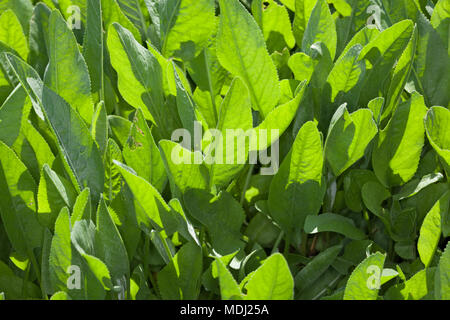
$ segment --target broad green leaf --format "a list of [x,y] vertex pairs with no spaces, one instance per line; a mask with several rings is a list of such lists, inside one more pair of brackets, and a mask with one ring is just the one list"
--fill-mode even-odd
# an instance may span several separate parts
[[129,31],[140,44],[141,38],[139,31],[127,17],[123,12],[118,4],[117,0],[101,0],[101,10],[103,21],[104,29],[109,35],[110,26],[114,23],[118,23]]
[[279,170],[271,182],[269,194],[269,203],[270,214],[288,235],[292,235],[300,231],[303,227],[306,216],[317,214],[322,204],[324,192],[322,178],[323,160],[323,148],[321,136],[316,126],[313,122],[306,122],[299,131],[289,154],[283,161]]
[[230,272],[226,267],[224,263],[220,258],[215,258],[217,259],[213,262],[217,270],[218,278],[219,278],[220,290],[221,299],[224,300],[242,299],[242,294],[239,286],[233,276]]
[[396,199],[401,200],[406,199],[412,197],[417,194],[422,190],[434,183],[441,181],[445,177],[440,173],[433,173],[422,177],[421,179],[415,179],[404,185],[400,192],[394,196]]
[[12,148],[20,157],[29,170],[36,182],[40,181],[39,180],[41,169],[45,163],[52,167],[55,160],[55,157],[50,147],[44,138],[39,132],[31,123],[30,121],[23,121],[21,127],[19,136],[12,146]]
[[297,273],[294,279],[295,281],[295,287],[300,294],[306,290],[313,285],[316,280],[320,278],[323,274],[332,264],[335,260],[342,249],[342,246],[333,246],[328,248],[321,252],[316,256],[303,268]]
[[413,93],[412,97],[399,105],[385,129],[379,132],[379,136],[372,154],[372,162],[375,173],[380,181],[387,187],[402,185],[410,180],[414,175],[418,167],[424,141],[424,127],[423,120],[427,111],[423,97],[417,93]]
[[36,197],[37,187],[33,178],[25,166],[10,148],[0,141],[0,192],[2,195],[2,201],[0,201],[0,214],[3,225],[13,248],[18,252],[22,254],[30,254],[33,248],[41,247],[43,231],[42,227],[38,222],[36,212]]
[[325,155],[329,165],[332,169],[335,176],[338,176],[364,156],[365,150],[378,131],[371,111],[367,109],[361,109],[349,114],[344,104],[336,112],[331,121],[328,136],[325,145]]
[[83,55],[89,70],[91,85],[91,91],[93,95],[94,102],[97,103],[105,99],[104,68],[104,46],[105,42],[104,38],[102,20],[102,0],[87,0],[86,4],[87,6],[86,30],[83,42]]
[[202,264],[202,251],[200,247],[190,241],[182,247],[173,258],[173,260],[158,273],[158,285],[162,298],[166,300],[194,300],[198,298],[201,286]]
[[267,46],[269,52],[279,51],[280,53],[286,46],[290,49],[295,46],[295,41],[287,9],[282,5],[280,5],[273,0],[270,0],[262,11],[262,30]]
[[294,281],[285,258],[279,253],[275,253],[265,260],[261,267],[258,268],[246,284],[245,287],[247,293],[245,297],[246,300],[289,300],[293,299]]
[[302,52],[299,52],[292,55],[289,60],[288,63],[289,68],[292,70],[295,79],[300,81],[307,80],[308,83],[311,78],[315,67],[314,60],[308,55]]
[[0,3],[0,12],[3,12],[9,9],[13,11],[19,20],[26,35],[28,35],[29,22],[32,15],[33,10],[33,6],[30,0],[2,0]]
[[133,24],[139,31],[143,39],[148,38],[147,34],[149,15],[148,11],[145,5],[145,0],[117,0],[117,2],[122,10],[122,11]]
[[302,45],[302,42],[307,25],[314,7],[318,0],[294,0],[295,2],[294,9],[295,13],[295,17],[293,23],[293,32],[298,46]]
[[61,177],[46,164],[43,167],[37,195],[38,205],[38,219],[41,224],[51,230],[53,230],[55,222],[61,210],[65,207],[70,209],[74,205],[76,197],[76,193],[72,185],[65,178]]
[[121,236],[116,226],[113,221],[103,198],[101,198],[97,212],[97,227],[95,237],[95,253],[98,258],[103,261],[108,268],[111,274],[111,278],[115,286],[118,285],[123,281],[123,278],[129,277],[130,272],[129,267],[129,261],[126,249]]
[[415,300],[428,299],[434,296],[434,284],[436,269],[435,267],[420,270],[405,282],[391,287],[389,288],[384,297],[387,300]]
[[[369,181],[363,185],[361,191],[362,197],[364,204],[367,208],[371,212],[381,218],[384,218],[385,211],[382,206],[383,202],[391,197],[390,193],[378,180],[372,181]],[[385,220],[382,221],[385,222]]]
[[197,188],[200,189],[206,189],[209,184],[209,178],[207,169],[203,163],[203,157],[200,151],[191,152],[175,142],[167,140],[161,140],[159,143],[161,154],[168,176],[173,196],[174,195],[178,198],[184,194],[189,189]]
[[221,192],[217,197],[203,190],[194,189],[187,192],[184,196],[184,202],[191,216],[198,220],[201,224],[205,226],[210,237],[212,246],[216,252],[222,255],[226,255],[236,251],[243,246],[240,230],[245,218],[243,209],[237,201],[227,192]]
[[117,144],[114,139],[108,139],[108,141],[104,160],[105,176],[104,195],[106,203],[111,203],[120,191],[122,187],[122,181],[119,170],[114,166],[113,160],[117,160],[115,161],[123,162],[122,154],[120,148]]
[[378,292],[381,285],[381,277],[386,255],[378,252],[369,256],[357,266],[350,276],[345,287],[344,300],[376,300],[378,296]]
[[[374,28],[370,28],[366,25],[365,27],[358,31],[350,40],[346,45],[342,52],[341,53],[338,59],[338,61],[344,57],[351,48],[358,44],[362,45],[364,47],[377,37],[380,32],[378,29]],[[355,1],[366,2],[366,0],[357,0]]]
[[425,218],[420,229],[420,232],[417,244],[417,247],[421,260],[426,267],[428,267],[432,261],[440,239],[441,238],[442,228],[441,222],[444,218],[450,207],[450,191],[445,194],[439,199],[428,213]]
[[128,139],[132,124],[133,123],[129,120],[119,116],[113,115],[109,115],[108,118],[108,123],[112,133],[112,137],[114,137],[115,141],[118,145],[119,146],[123,148],[125,146]]
[[425,120],[425,130],[429,141],[432,146],[438,155],[441,157],[448,176],[450,175],[450,130],[447,129],[450,125],[450,112],[448,109],[441,107],[432,107],[426,115]]
[[275,107],[279,100],[281,95],[276,68],[267,51],[263,36],[258,26],[252,17],[239,2],[238,0],[220,0],[221,11],[219,29],[217,37],[217,52],[218,58],[223,67],[235,76],[240,77],[247,86],[249,90],[254,109],[260,112],[262,118],[265,118],[270,111]]
[[127,183],[134,196],[136,205],[140,206],[142,210],[138,210],[137,220],[139,227],[148,229],[149,230],[156,228],[163,229],[163,224],[161,220],[161,210],[170,211],[170,209],[167,205],[164,200],[158,192],[149,182],[135,174],[131,169],[116,161],[113,161],[115,165]]
[[168,0],[160,3],[160,22],[162,45],[162,54],[166,57],[179,57],[186,61],[191,60],[196,57],[207,44],[210,37],[216,26],[216,21],[214,16],[215,10],[214,0]]
[[[295,117],[300,106],[300,104],[304,96],[306,88],[306,83],[302,82],[297,88],[295,95],[293,99],[273,109],[267,116],[258,126],[254,128],[253,139],[250,144],[250,151],[264,150],[272,145],[275,141],[279,139],[288,128]],[[261,135],[264,137],[265,134],[269,135],[267,139],[262,138]]]
[[[246,134],[249,129],[252,129],[253,121],[252,117],[250,96],[246,86],[239,78],[235,78],[232,83],[228,92],[224,99],[220,108],[219,119],[216,129],[221,133],[217,136],[205,138],[211,141],[207,148],[205,162],[210,165],[210,186],[216,185],[220,187],[226,186],[235,175],[243,168],[248,156],[248,152]],[[239,134],[231,135],[228,130],[239,130]]]
[[21,128],[21,124],[24,118],[28,116],[30,109],[29,101],[27,99],[27,94],[23,88],[23,87],[19,85],[14,90],[5,101],[0,108],[0,140],[11,147],[19,136]]
[[448,242],[447,245],[439,260],[438,269],[436,270],[435,289],[435,295],[436,299],[443,300],[450,300],[450,246]]
[[91,93],[90,80],[88,68],[80,51],[75,37],[58,11],[53,11],[50,16],[49,23],[49,65],[45,73],[44,80],[45,85],[63,98],[71,106],[76,109],[85,122],[90,125],[94,109]]
[[57,291],[63,291],[68,293],[72,298],[77,300],[84,299],[104,299],[105,295],[104,290],[101,284],[90,271],[84,263],[82,258],[73,245],[71,241],[71,228],[69,212],[67,208],[63,208],[59,214],[55,224],[55,233],[52,239],[49,260],[49,273],[52,290]]
[[115,22],[110,28],[108,34],[108,47],[111,57],[111,62],[118,75],[118,83],[119,91],[127,102],[132,106],[137,109],[141,108],[147,120],[153,121],[166,136],[171,136],[166,132],[167,128],[161,127],[163,123],[162,116],[163,99],[162,84],[162,73],[161,68],[156,58],[147,49],[143,47],[134,39],[132,34]]
[[305,221],[305,232],[312,234],[323,232],[336,232],[341,234],[351,239],[358,240],[362,240],[366,238],[366,236],[362,230],[357,228],[352,220],[343,216],[337,214],[329,213],[324,213],[317,216],[308,216]]
[[7,10],[1,13],[0,20],[0,42],[8,46],[13,49],[19,54],[22,59],[27,60],[29,53],[29,49],[26,37],[18,19],[12,10]]
[[45,119],[43,113],[41,105],[42,103],[42,90],[35,92],[35,90],[31,88],[29,83],[29,79],[32,79],[42,87],[43,85],[42,81],[37,73],[32,67],[16,56],[12,54],[8,53],[1,53],[0,58],[5,60],[8,65],[11,69],[15,77],[20,83],[27,93],[31,100],[33,105],[34,110],[39,118],[43,120]]
[[380,33],[368,44],[363,49],[360,54],[360,60],[366,60],[366,76],[364,81],[360,99],[360,105],[365,105],[374,98],[379,96],[383,89],[383,84],[387,80],[394,65],[399,58],[410,41],[414,28],[412,20],[404,20],[394,25]]
[[[327,79],[327,83],[325,90],[329,89],[330,93],[330,101],[338,105],[345,102],[349,105],[350,110],[354,110],[359,98],[362,83],[365,73],[365,62],[357,60],[362,49],[361,45],[358,44],[353,47],[341,58],[337,62],[329,74]],[[334,112],[328,108],[320,111],[326,115],[321,115],[322,121],[329,121],[332,112]]]
[[45,70],[49,60],[48,53],[48,38],[49,34],[48,30],[49,24],[49,19],[51,12],[48,6],[43,3],[36,3],[38,4],[34,7],[33,14],[29,23],[30,27],[29,40],[29,49],[30,47],[29,60],[30,64],[33,65],[37,72],[43,77]]
[[69,294],[63,291],[58,291],[51,296],[50,300],[60,301],[71,300],[73,300],[72,299]]
[[44,87],[42,105],[49,123],[58,140],[60,153],[64,158],[64,164],[66,168],[71,176],[72,182],[79,192],[86,187],[90,188],[93,202],[97,202],[103,190],[104,182],[104,172],[100,153],[97,146],[90,133],[79,114],[58,95],[46,87]]
[[193,137],[195,133],[194,129],[196,121],[205,124],[203,117],[191,95],[189,93],[187,89],[183,84],[179,76],[175,65],[173,65],[174,76],[176,85],[176,99],[178,114],[184,128],[188,130]]
[[336,26],[327,3],[325,0],[318,0],[315,5],[312,11],[302,39],[302,50],[311,56],[312,55],[311,46],[317,42],[321,42],[326,45],[330,53],[332,61],[334,59],[336,54],[337,40]]
[[431,23],[433,27],[440,35],[443,42],[446,46],[450,56],[449,41],[449,29],[450,7],[448,1],[444,0],[439,0],[436,4],[433,10],[433,13],[431,17]]
[[128,166],[134,169],[138,175],[148,181],[157,189],[161,192],[163,191],[167,179],[163,162],[158,148],[156,144],[143,114],[142,110],[137,110],[133,120],[130,135],[126,144],[123,149],[123,156]]
[[73,206],[73,210],[71,218],[71,225],[75,225],[76,222],[82,220],[90,220],[92,215],[90,192],[89,188],[85,188],[77,197]]
[[428,107],[439,105],[448,107],[450,98],[450,61],[448,51],[438,32],[433,27],[427,19],[423,15],[419,14],[417,20],[418,36],[417,50],[413,68],[414,80],[416,88],[425,98],[426,103]]
[[344,182],[345,203],[349,209],[355,212],[359,212],[363,210],[363,203],[362,196],[361,192],[363,185],[370,181],[378,181],[375,175],[372,171],[357,169],[353,169],[348,172],[344,177],[343,184]]
[[390,115],[395,109],[400,99],[403,90],[409,78],[414,61],[414,57],[416,49],[418,36],[417,28],[415,27],[411,38],[408,45],[396,64],[394,72],[391,79],[391,82],[387,96],[386,106],[384,107],[382,120],[383,119]]
[[102,100],[97,106],[94,112],[92,120],[91,129],[91,133],[93,138],[97,144],[100,154],[103,156],[105,152],[108,136],[108,128],[107,113],[104,102]]
[[15,274],[4,262],[0,261],[0,300],[23,300],[24,296],[30,299],[38,299],[40,296],[40,290],[35,284],[30,281],[25,280]]

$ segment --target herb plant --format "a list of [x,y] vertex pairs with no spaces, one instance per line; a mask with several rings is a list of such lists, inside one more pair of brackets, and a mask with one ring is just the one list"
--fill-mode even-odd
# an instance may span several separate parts
[[450,299],[450,117],[449,0],[0,0],[0,299],[174,299],[282,299],[369,300]]

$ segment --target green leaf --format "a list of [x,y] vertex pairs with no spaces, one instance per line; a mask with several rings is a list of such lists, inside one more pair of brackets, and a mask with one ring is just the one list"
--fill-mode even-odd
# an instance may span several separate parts
[[399,105],[385,129],[381,131],[372,154],[372,162],[375,173],[380,181],[387,187],[402,185],[410,180],[414,175],[418,167],[424,141],[424,127],[423,120],[426,114],[427,110],[422,96],[414,92],[412,96],[409,100]]
[[139,31],[143,39],[147,38],[147,31],[148,27],[147,23],[149,19],[149,14],[145,6],[145,0],[117,0],[118,3],[123,12],[127,17]]
[[[114,284],[118,285],[128,277],[130,273],[129,265],[129,261],[126,249],[121,236],[116,226],[113,221],[103,198],[101,198],[97,212],[97,227],[95,235],[95,253],[100,260],[104,261],[111,274],[111,278]],[[114,247],[114,251],[110,249]]]
[[436,268],[433,267],[420,270],[409,279],[403,283],[394,286],[388,289],[384,297],[387,300],[419,300],[423,299],[432,298],[434,294],[434,283]]
[[163,95],[162,88],[162,73],[160,65],[154,55],[138,43],[130,32],[117,23],[113,23],[109,30],[107,43],[111,58],[111,63],[118,74],[118,88],[124,99],[132,106],[137,109],[141,108],[144,113],[145,118],[155,123],[166,135],[171,136],[160,126],[164,123],[162,120]]
[[102,20],[102,0],[87,0],[86,4],[87,8],[86,30],[83,42],[83,53],[89,72],[91,84],[91,91],[93,95],[94,102],[97,103],[105,99],[104,68],[104,38]]
[[167,179],[165,170],[159,150],[156,144],[143,114],[142,110],[138,109],[136,112],[128,141],[123,150],[123,156],[128,166],[132,167],[138,175],[150,182],[155,188],[162,192],[165,186]]
[[[246,136],[247,130],[252,129],[253,125],[250,96],[246,86],[239,78],[235,78],[232,83],[228,92],[224,99],[220,108],[219,120],[216,128],[222,134],[213,137],[205,136],[203,141],[207,140],[211,142],[205,151],[206,155],[205,162],[210,165],[210,186],[216,185],[220,187],[225,187],[230,181],[234,177],[240,172],[246,162],[248,155],[246,144]],[[228,133],[228,130],[239,130],[237,137]]]
[[321,42],[326,45],[330,53],[332,61],[334,59],[336,54],[337,40],[336,26],[327,3],[325,0],[318,0],[315,5],[312,11],[302,39],[302,48],[310,57],[312,54],[311,46],[317,42]]
[[108,141],[104,160],[105,174],[104,196],[107,203],[111,203],[120,191],[122,187],[122,181],[119,170],[115,167],[113,161],[123,162],[122,153],[119,146],[117,144],[114,139],[108,139]]
[[104,102],[102,100],[97,106],[94,112],[91,128],[91,133],[93,138],[96,142],[99,149],[101,155],[104,156],[108,137],[108,128],[107,113]]
[[30,64],[34,66],[34,67],[42,77],[44,73],[49,60],[48,53],[48,36],[49,18],[52,11],[43,3],[36,3],[38,4],[34,7],[33,14],[29,23],[30,27],[29,40],[29,49],[30,47],[29,60]]
[[328,136],[325,145],[325,155],[328,162],[332,169],[335,176],[338,176],[364,156],[365,150],[377,133],[378,130],[371,111],[367,109],[361,109],[349,114],[344,104],[336,112],[331,121]]
[[391,82],[387,96],[388,98],[385,107],[383,111],[383,119],[390,115],[395,109],[400,99],[401,95],[408,80],[410,76],[413,65],[415,52],[416,50],[418,35],[417,28],[415,27],[412,35],[408,45],[396,64],[394,72],[391,79]]
[[246,300],[293,300],[293,295],[294,281],[285,258],[280,253],[276,253],[267,258],[262,265],[262,266],[257,269],[246,284],[245,289],[247,293],[245,297]]
[[333,246],[328,248],[321,252],[316,256],[303,268],[296,274],[295,279],[295,287],[299,294],[303,293],[305,291],[315,283],[332,264],[335,260],[342,249],[342,246]]
[[116,161],[114,161],[116,167],[120,172],[127,183],[134,196],[136,205],[142,209],[137,211],[137,220],[139,228],[151,230],[152,228],[163,229],[163,224],[161,220],[163,214],[170,211],[170,208],[158,192],[149,182],[135,174],[131,169]]
[[446,247],[440,258],[438,268],[436,272],[435,287],[435,295],[436,299],[441,300],[450,300],[450,271],[449,273],[450,267],[450,246],[448,242]]
[[51,128],[58,140],[58,146],[60,151],[64,158],[64,163],[66,168],[71,176],[72,181],[79,192],[86,187],[90,188],[93,202],[97,202],[103,190],[104,180],[104,172],[100,152],[88,129],[85,125],[80,115],[73,109],[58,95],[46,87],[43,87],[43,107],[47,118]]
[[0,18],[0,42],[8,46],[13,49],[19,54],[22,59],[27,60],[29,54],[29,50],[28,43],[21,25],[18,19],[12,10],[7,10],[2,12]]
[[19,20],[26,35],[28,35],[29,23],[32,14],[33,8],[32,3],[28,0],[2,0],[0,3],[0,12],[3,12],[9,9],[13,11]]
[[38,202],[38,209],[37,213],[39,222],[44,226],[52,230],[59,213],[64,207],[71,208],[74,204],[76,196],[76,192],[71,184],[65,178],[61,177],[46,164],[45,164],[42,170],[37,196]]
[[295,0],[295,7],[293,11],[295,11],[295,17],[293,23],[293,32],[298,46],[302,45],[302,42],[306,28],[312,12],[318,0]]
[[80,51],[75,37],[59,12],[55,10],[51,13],[49,23],[49,65],[45,72],[44,81],[45,85],[47,86],[69,103],[69,105],[76,109],[85,122],[90,124],[94,110],[91,94],[90,80],[88,68]]
[[322,182],[323,156],[323,148],[321,136],[316,126],[313,122],[306,122],[299,131],[289,154],[283,161],[279,170],[271,182],[269,194],[269,207],[271,215],[287,234],[292,235],[300,231],[303,227],[304,221],[307,215],[314,215],[318,213],[322,204],[324,192],[324,187]]
[[442,40],[446,46],[450,56],[449,43],[449,29],[450,7],[448,1],[443,0],[439,0],[436,4],[433,10],[433,13],[431,17],[431,23],[433,27],[440,35]]
[[386,255],[385,255],[378,252],[369,256],[357,266],[350,276],[345,287],[344,300],[377,300],[379,288],[381,284],[381,277]]
[[362,240],[366,238],[364,232],[357,228],[352,220],[343,216],[337,214],[329,213],[324,213],[317,216],[308,216],[305,221],[305,232],[312,234],[323,232],[336,232],[341,234],[351,239],[358,240]]
[[91,203],[90,192],[89,188],[85,188],[77,197],[73,206],[73,210],[71,218],[71,224],[74,225],[77,221],[84,220],[90,220],[92,215],[91,207]]
[[390,72],[397,60],[401,55],[409,42],[414,29],[412,20],[404,20],[394,25],[380,33],[368,44],[364,47],[360,54],[360,60],[366,60],[366,76],[363,85],[359,102],[360,105],[365,105],[374,98],[378,97],[384,83],[389,78]]
[[354,169],[349,171],[347,175],[345,175],[343,183],[344,181],[345,202],[348,208],[355,212],[361,212],[363,209],[363,203],[362,196],[361,192],[363,185],[370,181],[374,181],[377,182],[377,178],[373,172],[368,170]]
[[161,52],[166,57],[179,57],[186,61],[191,60],[196,57],[207,44],[209,38],[214,31],[216,26],[215,19],[215,6],[213,0],[170,0],[159,3],[160,13],[162,48]]
[[214,265],[217,270],[218,278],[219,278],[220,290],[221,300],[233,300],[242,299],[242,294],[239,286],[233,276],[230,272],[226,267],[224,263],[221,258],[216,258],[214,262],[213,261]]
[[442,231],[441,220],[443,220],[450,207],[450,192],[448,192],[439,199],[428,213],[425,218],[420,229],[419,240],[418,238],[417,247],[421,260],[426,267],[428,267],[432,261],[440,239]]
[[104,29],[109,35],[110,26],[114,23],[118,23],[129,31],[140,44],[141,38],[139,31],[127,17],[122,11],[119,5],[116,0],[101,0],[101,9],[103,21]]
[[200,151],[192,152],[182,147],[181,145],[169,140],[161,140],[159,143],[162,157],[168,176],[172,192],[178,199],[190,188],[206,189],[209,184],[209,180],[207,168],[203,165],[203,157]]
[[262,30],[267,46],[269,52],[277,51],[281,52],[285,47],[292,48],[295,46],[295,39],[292,30],[290,19],[286,7],[277,3],[273,0],[270,0],[262,11]]
[[[361,45],[357,44],[348,51],[343,57],[339,59],[330,72],[327,79],[327,83],[324,90],[328,90],[330,93],[330,100],[333,104],[326,109],[321,110],[321,117],[322,121],[328,122],[330,119],[333,111],[330,107],[334,105],[339,105],[345,102],[349,105],[350,110],[355,110],[359,97],[363,78],[365,74],[365,66],[364,62],[358,60],[359,54],[362,49]],[[329,92],[325,91],[327,97]]]
[[73,299],[69,296],[69,294],[63,291],[58,291],[51,296],[50,300],[60,301],[71,300]]
[[417,89],[425,98],[426,103],[428,107],[439,105],[448,107],[450,98],[450,90],[447,89],[450,87],[450,64],[448,51],[439,34],[430,23],[423,15],[419,14],[417,19],[418,35],[417,51],[413,67],[414,81]]
[[448,109],[441,107],[432,107],[427,113],[424,121],[425,123],[425,130],[429,141],[432,146],[438,155],[441,157],[448,176],[450,176],[450,131],[447,129],[450,125],[450,112]]
[[23,119],[27,118],[30,110],[30,106],[27,98],[27,94],[23,88],[23,87],[19,85],[14,90],[8,97],[0,108],[0,140],[11,147],[19,136],[21,128],[21,125],[17,125],[22,123]]
[[216,252],[222,255],[227,255],[240,249],[244,244],[241,240],[241,235],[240,230],[245,218],[243,210],[239,203],[227,192],[221,192],[217,197],[203,190],[195,189],[190,189],[184,196],[184,202],[190,215],[200,222],[201,224],[205,226],[211,239],[212,246]]
[[173,258],[173,260],[158,273],[158,285],[162,298],[166,300],[194,300],[198,298],[200,292],[202,269],[202,251],[200,247],[193,243],[189,242],[182,247]]
[[279,100],[281,95],[276,68],[267,51],[264,39],[261,31],[252,17],[239,2],[238,0],[220,0],[221,11],[219,29],[217,37],[217,52],[218,58],[223,67],[235,76],[240,77],[247,86],[249,90],[254,109],[260,112],[262,118],[265,118],[270,111],[275,107]]
[[0,201],[0,215],[6,232],[11,243],[15,250],[22,254],[30,254],[32,249],[40,247],[42,242],[43,228],[37,221],[36,208],[36,197],[37,187],[33,178],[25,166],[10,148],[0,141],[0,191],[2,195],[2,201]]

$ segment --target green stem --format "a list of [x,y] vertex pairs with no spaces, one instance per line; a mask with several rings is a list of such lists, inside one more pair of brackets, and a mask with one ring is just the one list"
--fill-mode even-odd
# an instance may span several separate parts
[[255,164],[251,164],[249,168],[243,190],[242,191],[240,202],[241,206],[244,204],[245,196],[245,194],[247,190],[250,183],[251,178],[254,168]]
[[278,248],[281,241],[284,236],[284,231],[280,231],[280,233],[276,240],[272,249],[271,254],[274,254]]

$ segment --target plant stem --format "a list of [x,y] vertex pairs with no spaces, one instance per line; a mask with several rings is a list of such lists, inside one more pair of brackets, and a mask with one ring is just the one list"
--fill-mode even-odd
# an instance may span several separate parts
[[240,202],[241,206],[244,204],[245,196],[245,194],[247,190],[250,183],[250,182],[254,168],[255,164],[251,164],[249,168],[243,190],[242,191]]

